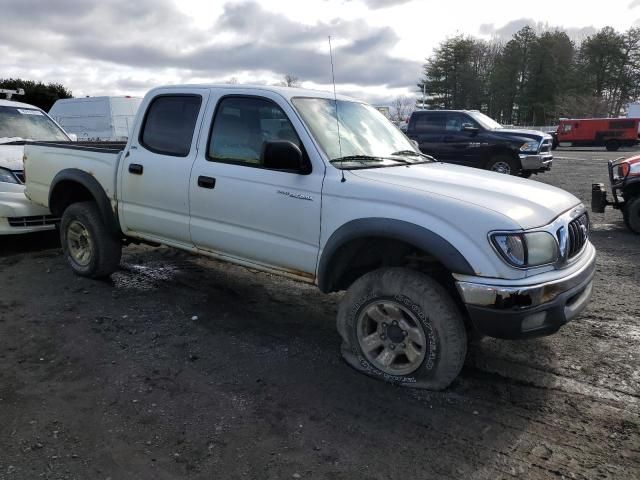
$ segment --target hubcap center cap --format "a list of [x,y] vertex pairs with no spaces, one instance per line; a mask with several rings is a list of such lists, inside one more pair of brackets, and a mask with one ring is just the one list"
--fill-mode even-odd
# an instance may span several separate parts
[[395,325],[392,324],[387,327],[387,335],[392,342],[395,343],[400,343],[404,341],[405,337],[403,331],[399,326]]

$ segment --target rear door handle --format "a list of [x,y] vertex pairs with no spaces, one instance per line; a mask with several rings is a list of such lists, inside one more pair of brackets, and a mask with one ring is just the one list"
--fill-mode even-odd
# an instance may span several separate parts
[[137,164],[131,163],[133,164],[129,164],[128,171],[133,174],[140,175],[144,174],[143,173],[143,165]]
[[204,188],[211,189],[215,188],[216,181],[215,178],[204,176],[199,176],[198,179],[198,186]]

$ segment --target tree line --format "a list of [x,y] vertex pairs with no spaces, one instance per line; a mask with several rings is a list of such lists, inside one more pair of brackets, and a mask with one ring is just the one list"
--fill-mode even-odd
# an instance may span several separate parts
[[602,117],[615,117],[620,115],[626,105],[640,97],[640,28],[632,28],[622,33],[608,26],[578,42],[572,40],[566,32],[559,30],[538,32],[528,26],[515,33],[508,42],[486,41],[469,36],[459,35],[442,42],[423,66],[423,76],[417,85],[421,95],[424,90],[427,108],[442,109],[478,109],[504,124],[525,125],[543,125],[556,123],[559,118]]
[[[62,85],[55,83],[46,84],[30,80],[14,79],[0,79],[0,89],[16,90],[22,88],[26,94],[22,95],[16,95],[12,97],[12,101],[22,102],[36,106],[48,112],[57,99],[72,98],[72,92]],[[0,94],[0,99],[5,99],[4,95]]]

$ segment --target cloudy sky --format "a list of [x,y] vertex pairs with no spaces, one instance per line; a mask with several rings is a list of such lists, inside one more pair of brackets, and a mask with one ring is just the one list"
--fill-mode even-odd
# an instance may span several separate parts
[[0,78],[13,77],[63,83],[76,95],[142,95],[149,87],[170,83],[224,82],[234,78],[241,83],[276,83],[287,73],[298,77],[304,87],[330,89],[331,76],[327,37],[332,36],[337,91],[383,105],[399,94],[413,94],[424,60],[444,38],[462,33],[484,38],[508,37],[527,23],[542,28],[563,27],[577,40],[608,24],[621,31],[640,24],[640,0],[607,0],[606,4],[583,0],[481,0],[434,1],[429,0],[32,0],[0,0]]

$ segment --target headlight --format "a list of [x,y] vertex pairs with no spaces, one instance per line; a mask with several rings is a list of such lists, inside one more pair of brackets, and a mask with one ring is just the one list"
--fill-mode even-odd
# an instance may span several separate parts
[[537,152],[539,147],[539,143],[536,141],[529,141],[521,145],[520,150],[522,152],[531,152],[535,153]]
[[553,263],[558,260],[558,245],[556,240],[549,232],[532,232],[528,233],[497,233],[492,235],[491,239],[494,245],[503,258],[510,264],[519,268],[533,267]]
[[19,183],[17,179],[11,171],[3,168],[0,168],[0,182],[17,184]]

